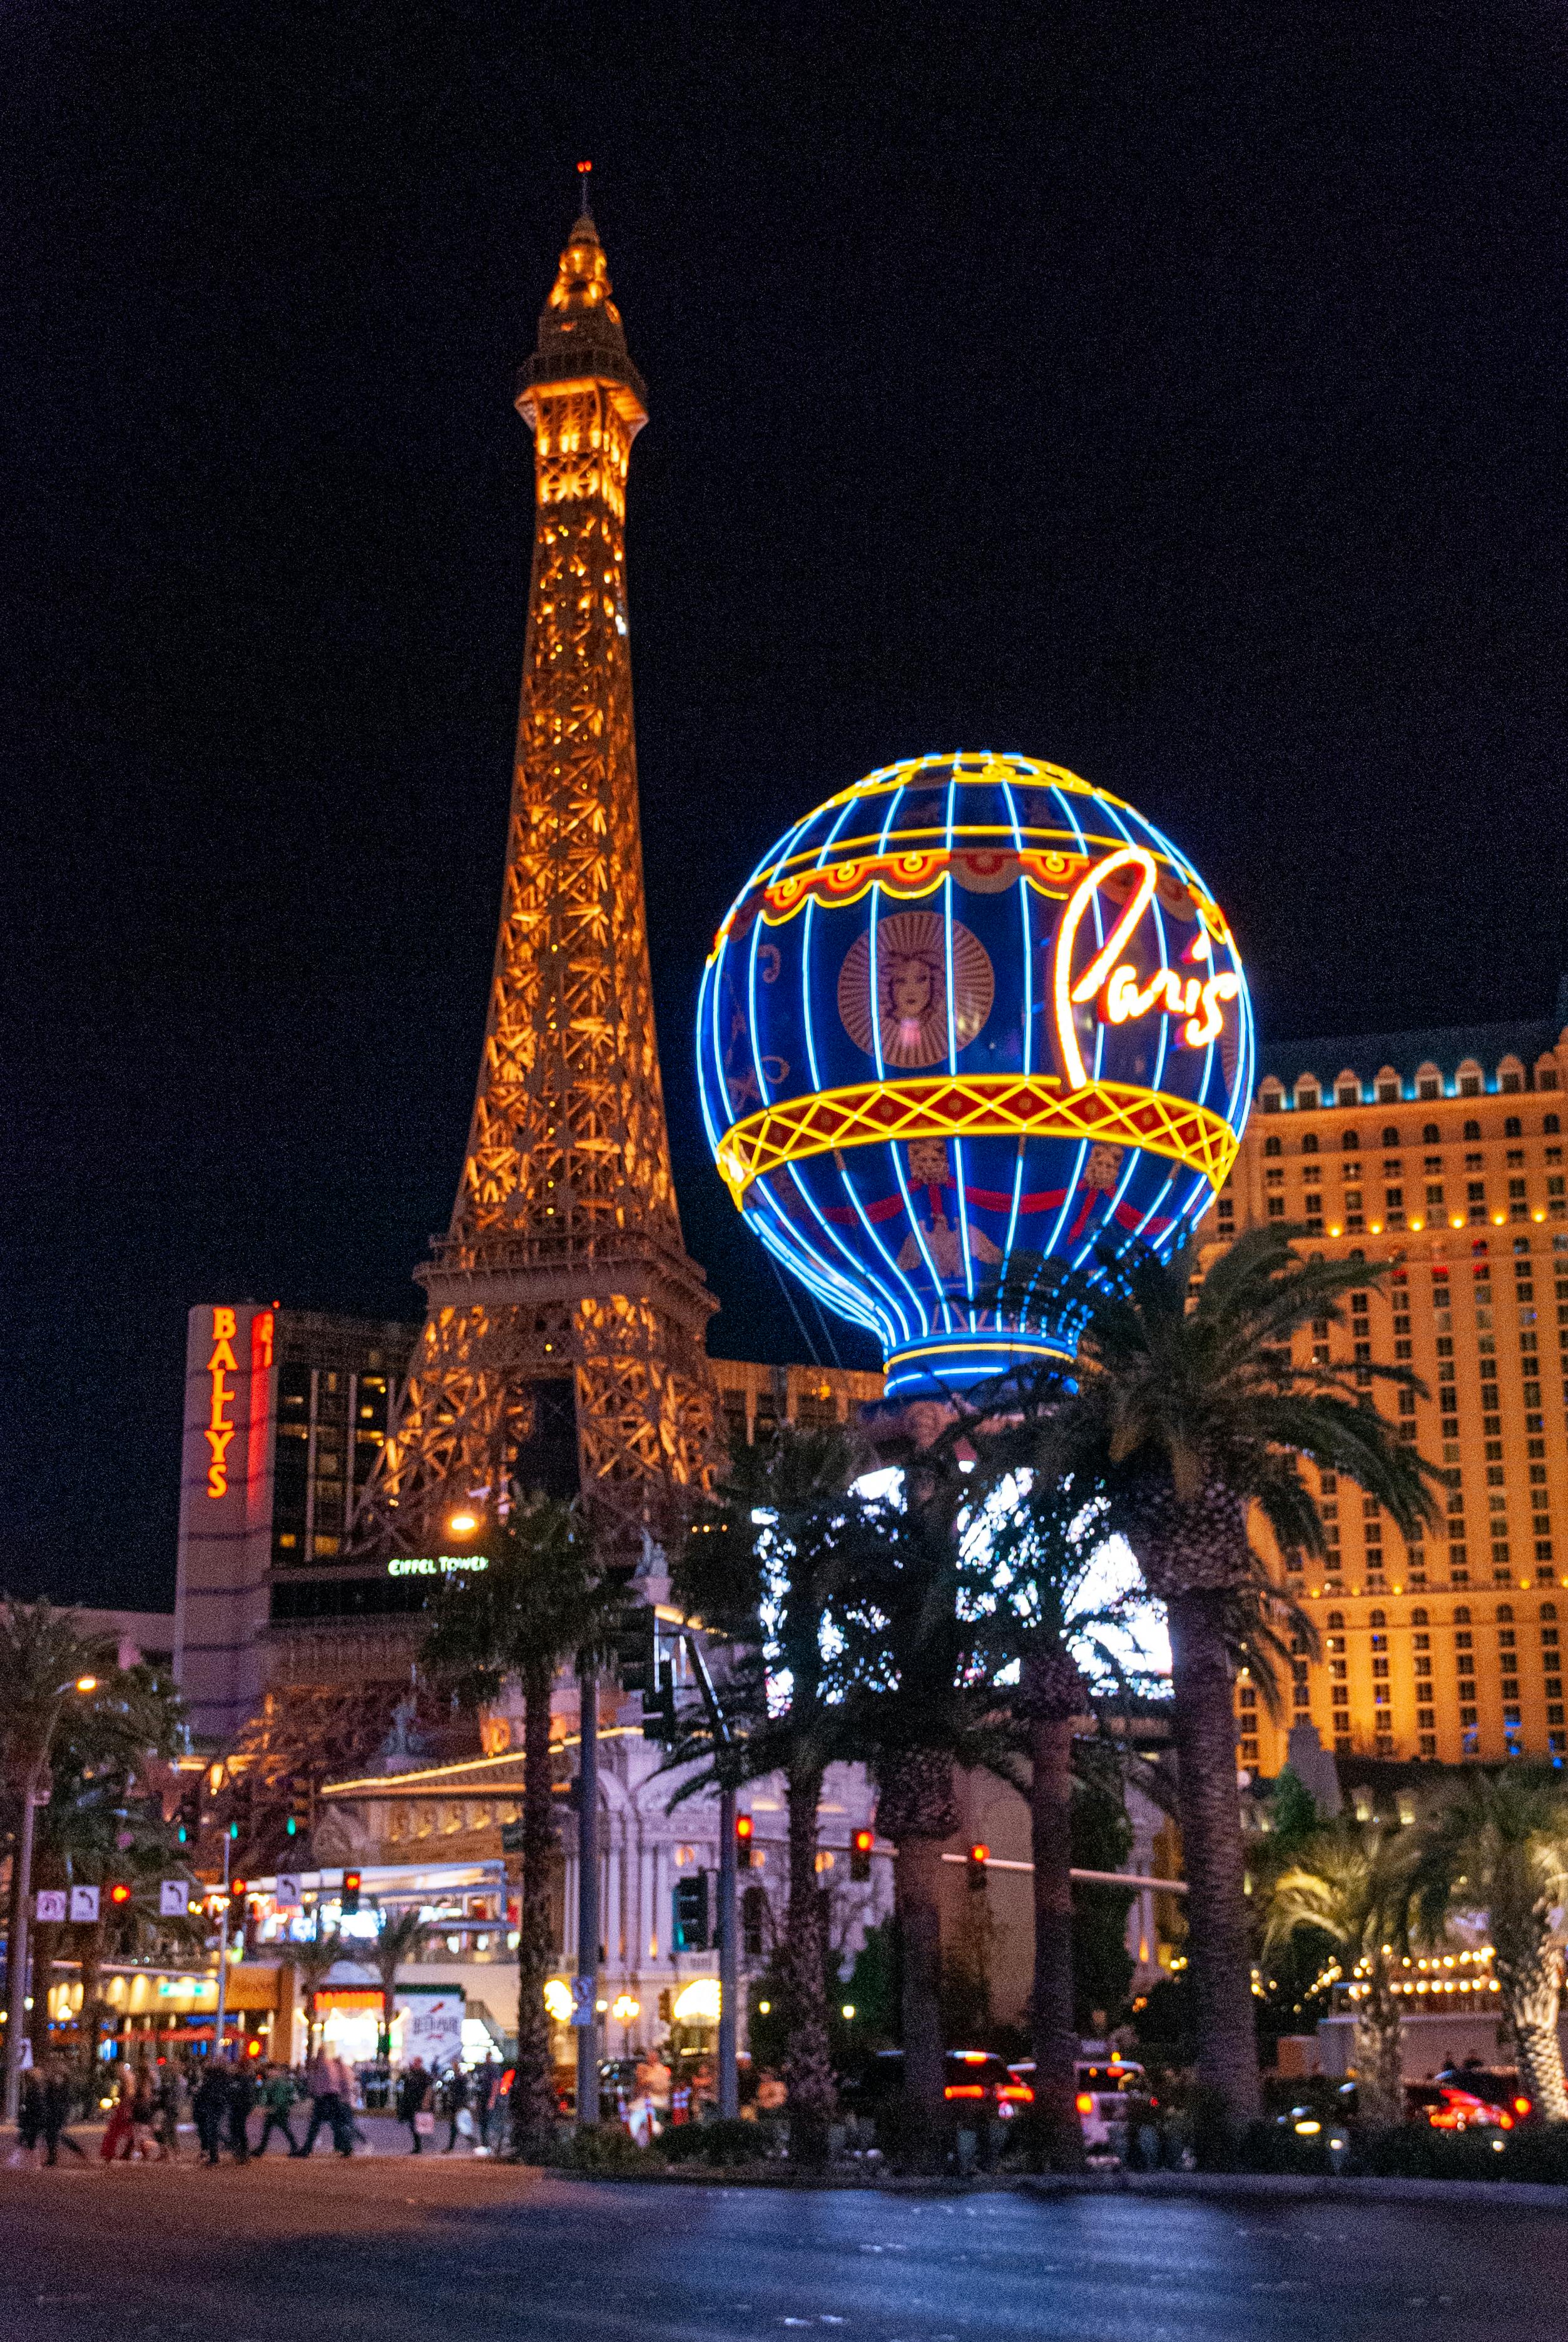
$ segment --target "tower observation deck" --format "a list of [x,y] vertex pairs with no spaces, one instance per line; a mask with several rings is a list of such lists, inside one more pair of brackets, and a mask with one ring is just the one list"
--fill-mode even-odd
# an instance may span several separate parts
[[520,712],[498,939],[472,1126],[450,1227],[418,1272],[428,1310],[384,1454],[362,1509],[356,1542],[431,1552],[454,1505],[504,1496],[511,1482],[582,1498],[603,1530],[630,1553],[659,1530],[679,1489],[701,1480],[714,1432],[714,1396],[703,1331],[714,1305],[684,1246],[671,1166],[651,988],[634,732],[624,550],[625,493],[632,442],[646,419],[644,384],[630,359],[597,229],[585,210],[572,231],[514,400],[535,441],[534,535]]

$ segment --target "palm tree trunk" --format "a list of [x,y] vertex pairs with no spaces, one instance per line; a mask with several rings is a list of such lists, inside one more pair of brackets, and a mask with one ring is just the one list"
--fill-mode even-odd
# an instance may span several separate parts
[[824,1775],[815,1768],[788,1775],[789,1876],[784,1960],[788,2043],[785,2060],[793,2160],[804,2167],[821,2167],[828,2157],[828,2127],[836,2108],[836,2094],[831,2063],[825,1996],[826,1950],[822,1897],[816,1872],[817,1819]]
[[54,1965],[62,1942],[63,1929],[55,1924],[35,1924],[30,1938],[33,2006],[27,2016],[27,2031],[32,2043],[35,2070],[43,2067],[50,2050],[48,1996],[54,1978]]
[[904,2077],[904,2092],[913,2122],[913,2159],[918,2168],[934,2164],[939,2145],[944,2101],[944,2053],[940,2008],[941,1976],[940,1922],[941,1839],[906,1833],[898,1842],[895,1873],[895,1904],[900,1933]]
[[1034,1937],[1034,1967],[1031,2015],[1034,2065],[1034,2127],[1048,2169],[1073,2170],[1084,2168],[1083,2134],[1074,2106],[1077,2036],[1074,2014],[1071,1841],[1073,1720],[1068,1717],[1030,1721],[1032,1778],[1030,1797]]
[[81,1937],[81,1977],[83,1997],[79,2026],[85,2054],[85,2071],[89,2080],[95,2080],[98,2069],[98,2050],[102,2021],[102,1973],[104,1941],[103,1919],[85,1929]]
[[1403,2114],[1402,2011],[1393,1991],[1390,1966],[1381,1951],[1373,1951],[1369,1992],[1358,2006],[1356,2033],[1357,2111],[1371,2123],[1385,2127],[1400,2123]]
[[1179,1802],[1188,1887],[1189,1945],[1196,2007],[1199,2087],[1231,2123],[1257,2117],[1262,2102],[1252,1990],[1252,1945],[1246,1897],[1236,1771],[1231,1665],[1222,1628],[1220,1594],[1196,1589],[1174,1595],[1166,1606],[1171,1643]]
[[1504,1959],[1500,1954],[1493,1962],[1515,2040],[1520,2067],[1536,2110],[1550,2123],[1568,2122],[1568,2102],[1558,2029],[1559,1997],[1555,1950],[1548,1944],[1533,1954]]
[[551,1674],[542,1668],[524,1677],[523,1840],[519,1948],[518,2048],[510,2103],[511,2149],[514,2158],[539,2160],[554,2129],[556,2107],[552,2081],[548,2016],[543,1997],[554,1950],[551,1928],[551,1871],[555,1842],[550,1746]]

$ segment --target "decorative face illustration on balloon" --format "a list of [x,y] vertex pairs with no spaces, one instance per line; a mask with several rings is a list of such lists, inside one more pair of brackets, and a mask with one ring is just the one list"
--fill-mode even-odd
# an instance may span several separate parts
[[1190,861],[1130,806],[1050,764],[988,754],[926,756],[874,773],[809,814],[759,866],[722,924],[704,979],[698,1022],[698,1079],[711,1147],[732,1197],[764,1246],[828,1307],[876,1333],[884,1355],[889,1396],[942,1396],[1042,1360],[1070,1364],[1079,1328],[1065,1307],[1053,1314],[1054,1266],[1093,1271],[1108,1253],[1139,1243],[1167,1250],[1212,1202],[1233,1159],[1253,1086],[1252,1020],[1241,964],[1227,922]]

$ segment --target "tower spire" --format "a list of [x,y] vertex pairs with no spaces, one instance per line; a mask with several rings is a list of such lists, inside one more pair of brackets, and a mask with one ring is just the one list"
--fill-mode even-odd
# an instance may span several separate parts
[[573,228],[540,319],[536,349],[519,371],[515,404],[535,436],[535,517],[528,618],[500,929],[470,1138],[449,1231],[420,1272],[429,1315],[367,1504],[366,1534],[390,1535],[404,1550],[430,1551],[454,1499],[505,1498],[512,1482],[582,1496],[610,1534],[633,1553],[660,1526],[673,1492],[703,1477],[714,1416],[702,1329],[714,1305],[684,1247],[674,1193],[656,1046],[646,929],[626,614],[624,514],[630,446],[646,418],[645,385],[629,356],[602,245],[586,208]]
[[592,219],[590,180],[593,165],[589,159],[577,162],[576,168],[579,177],[580,197],[580,218]]

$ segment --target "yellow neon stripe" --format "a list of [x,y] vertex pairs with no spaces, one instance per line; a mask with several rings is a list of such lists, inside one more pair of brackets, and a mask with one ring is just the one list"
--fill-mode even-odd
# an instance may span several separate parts
[[1070,1354],[1060,1346],[1038,1337],[1021,1334],[1015,1337],[984,1340],[956,1333],[948,1339],[901,1347],[889,1354],[888,1371],[906,1360],[944,1354],[954,1349],[999,1351],[1009,1354],[1023,1349],[1070,1359]]
[[1056,1076],[974,1075],[854,1085],[776,1104],[732,1126],[718,1146],[717,1166],[739,1209],[750,1182],[792,1162],[845,1148],[931,1136],[1034,1136],[1109,1141],[1143,1147],[1200,1172],[1217,1192],[1229,1172],[1240,1143],[1227,1123],[1211,1110],[1139,1086],[1100,1081],[1067,1095]]

